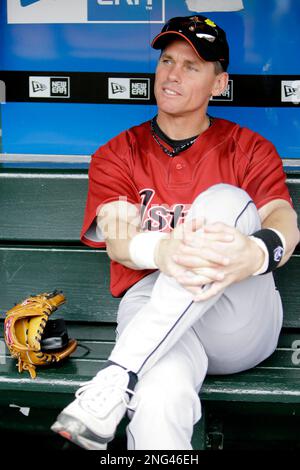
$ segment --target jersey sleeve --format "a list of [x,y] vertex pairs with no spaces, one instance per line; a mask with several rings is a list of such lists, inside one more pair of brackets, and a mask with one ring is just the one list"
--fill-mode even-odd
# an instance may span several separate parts
[[251,150],[251,153],[244,177],[242,187],[252,198],[258,209],[275,199],[281,199],[286,200],[293,208],[293,204],[286,183],[286,175],[283,169],[282,161],[273,144],[267,140],[260,136],[259,137]]
[[133,164],[131,156],[131,146],[129,137],[124,132],[104,146],[100,147],[92,156],[89,171],[89,177],[88,192],[81,235],[81,241],[86,244],[93,247],[104,247],[105,243],[101,233],[97,227],[96,221],[96,217],[100,209],[104,204],[121,199],[133,204],[139,203],[139,194],[134,184],[132,175],[133,171]]

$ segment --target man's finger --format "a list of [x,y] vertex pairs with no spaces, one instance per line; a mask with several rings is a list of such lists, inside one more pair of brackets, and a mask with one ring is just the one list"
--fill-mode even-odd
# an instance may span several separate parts
[[221,222],[218,222],[214,223],[208,224],[203,227],[204,232],[207,233],[216,233],[221,232],[233,235],[235,234],[235,228],[225,224]]
[[215,251],[206,248],[201,251],[201,257],[194,254],[177,254],[172,256],[172,259],[178,264],[185,267],[190,268],[200,268],[204,266],[209,266],[213,264],[224,266],[228,266],[230,262],[230,258]]
[[197,230],[202,229],[205,223],[205,218],[203,217],[195,217],[195,218],[185,221],[183,225],[183,230],[184,236],[186,236],[193,233],[199,231]]
[[200,240],[207,240],[211,242],[231,242],[234,240],[234,236],[232,233],[220,232],[200,232],[196,233],[192,233],[194,234],[189,233],[185,234],[183,239],[183,243],[192,246],[196,246],[198,245]]
[[226,287],[231,284],[231,280],[230,282],[226,277],[225,280],[220,282],[218,281],[213,282],[207,289],[203,289],[200,293],[195,295],[193,300],[196,302],[205,301],[223,292]]
[[223,280],[225,276],[224,272],[211,269],[207,268],[203,268],[196,273],[189,271],[184,272],[175,278],[181,285],[186,286],[201,286],[205,284],[211,283],[215,281],[219,281]]

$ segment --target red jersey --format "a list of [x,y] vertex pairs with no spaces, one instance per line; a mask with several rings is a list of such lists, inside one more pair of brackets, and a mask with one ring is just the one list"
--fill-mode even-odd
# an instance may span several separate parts
[[[226,120],[215,118],[211,127],[201,134],[192,146],[174,157],[168,156],[153,138],[149,121],[123,132],[98,149],[92,157],[89,172],[89,188],[81,238],[84,243],[92,247],[104,247],[106,243],[95,236],[95,219],[99,205],[124,198],[130,203],[137,204],[141,207],[142,226],[144,230],[171,231],[178,223],[183,221],[194,199],[211,186],[220,183],[227,183],[243,189],[249,194],[258,209],[275,199],[283,199],[291,203],[281,159],[272,144],[257,133]],[[110,288],[113,296],[121,296],[128,288],[153,270],[134,270],[111,260],[111,273]]]

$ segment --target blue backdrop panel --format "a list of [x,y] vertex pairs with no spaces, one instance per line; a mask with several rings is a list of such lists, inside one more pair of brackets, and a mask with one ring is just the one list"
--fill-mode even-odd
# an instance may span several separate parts
[[[156,113],[156,106],[142,105],[138,106],[128,105],[104,105],[41,103],[10,103],[5,105],[5,119],[3,123],[3,147],[6,153],[86,155],[93,153],[99,146],[126,128],[149,119]],[[209,111],[211,115],[233,120],[260,133],[275,144],[280,155],[285,158],[300,158],[299,140],[300,126],[298,108],[240,108],[211,107]]]
[[[1,44],[0,67],[4,70],[106,71],[145,72],[153,71],[158,53],[149,49],[149,44],[153,36],[159,32],[162,24],[109,24],[102,23],[70,24],[7,24],[6,9],[6,0],[2,0],[0,4],[1,26],[0,32]],[[300,74],[299,54],[300,34],[300,0],[244,0],[244,10],[236,12],[212,13],[204,13],[223,26],[226,31],[231,48],[230,73],[273,74]],[[166,17],[193,14],[187,8],[185,0],[166,0]]]
[[66,154],[77,155],[82,154],[86,155],[90,154],[109,139],[124,130],[124,122],[128,127],[147,120],[155,114],[156,106],[142,105],[137,106],[129,105],[83,104],[35,103],[9,103],[4,105],[5,122],[3,124],[3,145],[6,153]]
[[[158,53],[150,48],[149,44],[154,35],[158,33],[162,25],[154,23],[130,24],[117,23],[55,24],[7,24],[6,1],[2,0],[0,4],[0,38],[1,44],[0,69],[17,71],[102,72],[145,73],[154,72]],[[42,103],[9,103],[2,106],[3,152],[10,153],[79,154],[90,154],[102,143],[125,128],[150,118],[155,112],[155,108],[149,105]],[[300,0],[244,0],[244,10],[236,12],[205,13],[225,28],[231,47],[231,62],[229,70],[232,74],[300,75],[299,53],[300,35]],[[274,142],[283,158],[300,158],[300,125],[299,106],[292,105],[287,108],[276,107],[272,108],[212,107],[211,114],[237,121],[257,131]],[[165,0],[166,17],[191,14],[184,0]],[[150,20],[156,20],[161,12],[156,8],[148,15]],[[24,8],[30,8],[40,2],[23,1]],[[127,21],[129,8],[124,6],[123,19]],[[136,14],[132,19],[139,19],[141,8]],[[249,89],[249,95],[256,91]],[[107,16],[112,14],[107,9]]]

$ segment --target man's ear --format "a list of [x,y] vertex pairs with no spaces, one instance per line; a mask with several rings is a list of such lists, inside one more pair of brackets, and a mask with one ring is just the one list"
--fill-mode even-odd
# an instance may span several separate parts
[[217,96],[221,94],[226,89],[228,84],[229,76],[227,72],[223,72],[216,75],[216,76],[214,85],[212,91],[211,95],[213,96]]

